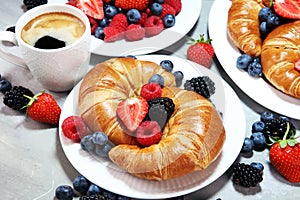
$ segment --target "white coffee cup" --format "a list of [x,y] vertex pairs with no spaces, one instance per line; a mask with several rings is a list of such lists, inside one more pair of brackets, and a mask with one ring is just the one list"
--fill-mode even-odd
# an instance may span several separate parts
[[[15,27],[15,33],[8,31],[0,31],[0,39],[2,42],[7,41],[13,43],[20,51],[21,55],[7,51],[6,48],[0,48],[0,57],[19,66],[28,67],[28,68],[36,79],[43,85],[45,89],[58,92],[71,90],[79,80],[84,76],[88,69],[90,60],[90,53],[91,37],[90,24],[88,18],[82,11],[75,7],[65,4],[45,4],[26,11],[18,20]],[[85,30],[81,37],[71,44],[67,45],[64,47],[53,49],[43,49],[37,48],[26,43],[21,37],[21,33],[24,26],[33,19],[45,13],[52,13],[54,12],[61,12],[73,15],[82,21],[85,26]]]

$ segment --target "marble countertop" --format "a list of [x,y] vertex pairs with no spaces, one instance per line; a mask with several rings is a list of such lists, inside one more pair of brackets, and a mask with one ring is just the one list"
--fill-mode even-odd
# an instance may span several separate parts
[[[55,190],[58,185],[67,184],[72,184],[72,180],[79,174],[66,157],[62,149],[59,139],[57,128],[33,121],[5,106],[1,100],[0,105],[0,125],[1,129],[0,138],[0,155],[1,159],[0,164],[1,185],[0,189],[1,199],[12,200],[10,199],[29,200],[54,199]],[[284,180],[272,167],[269,162],[268,151],[256,152],[250,157],[239,156],[235,161],[249,163],[253,161],[261,162],[265,165],[264,176],[264,180],[256,187],[247,189],[234,186],[231,180],[231,167],[222,176],[212,183],[202,189],[189,194],[185,195],[184,199],[189,200],[198,200],[207,199],[214,200],[219,198],[224,200],[229,199],[245,199],[249,200],[266,199],[296,199],[300,197],[299,184],[291,184]],[[216,58],[211,69],[211,70],[223,77],[234,90],[241,100],[246,120],[246,135],[250,136],[252,123],[258,120],[261,113],[268,110],[244,94],[227,75]],[[13,83],[13,85],[22,85],[31,89],[35,93],[40,91],[44,88],[34,79],[29,71],[9,63],[1,59],[0,62],[1,69],[0,73]],[[0,29],[5,30],[6,28],[15,24],[19,16],[24,12],[22,8],[22,0],[16,1],[7,1],[1,2],[0,13],[1,13],[0,24]],[[193,37],[198,37],[200,33],[208,34],[208,17],[213,0],[203,0],[201,13],[197,22],[193,28],[187,35]],[[158,54],[168,54],[186,58],[187,45],[185,40],[181,40],[164,50],[155,53]],[[52,93],[55,98],[62,107],[68,93]],[[108,58],[108,57],[93,54],[91,58],[91,65],[98,63]],[[293,120],[299,131],[300,120]]]

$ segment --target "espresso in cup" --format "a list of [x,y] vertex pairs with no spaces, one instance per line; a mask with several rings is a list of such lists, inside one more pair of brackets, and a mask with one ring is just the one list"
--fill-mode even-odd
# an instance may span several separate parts
[[23,41],[32,46],[37,48],[44,49],[55,49],[64,47],[69,45],[73,43],[78,40],[82,36],[86,29],[84,23],[77,17],[71,14],[64,12],[50,12],[38,16],[33,19],[26,24],[23,28],[21,32],[21,37]]

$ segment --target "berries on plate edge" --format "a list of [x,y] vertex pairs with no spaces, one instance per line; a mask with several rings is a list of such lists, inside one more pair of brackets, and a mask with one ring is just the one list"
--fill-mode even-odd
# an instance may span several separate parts
[[184,85],[184,89],[188,90],[193,91],[208,99],[215,93],[215,83],[207,76],[198,76],[186,81]]
[[[245,137],[243,145],[241,150],[241,154],[249,158],[249,155],[252,156],[253,150],[258,151],[263,151],[268,148],[269,152],[269,159],[272,167],[288,181],[291,183],[296,183],[300,182],[300,167],[299,162],[300,150],[299,141],[297,140],[300,136],[296,136],[296,129],[294,125],[290,119],[286,116],[278,115],[269,111],[264,111],[260,116],[260,120],[256,121],[252,124],[251,137]],[[255,144],[253,138],[257,137],[258,142]],[[252,165],[256,165],[258,166],[262,163],[256,163]],[[262,145],[264,141],[265,141],[265,145]],[[269,125],[272,128],[268,128]]]
[[81,138],[83,138],[87,133],[88,132],[87,127],[85,123],[81,117],[72,115],[64,119],[61,126],[62,132],[64,135],[66,137],[76,142],[80,142]]
[[210,68],[211,65],[213,60],[214,54],[214,49],[212,45],[211,44],[212,39],[204,39],[204,34],[201,34],[199,39],[190,38],[190,41],[187,43],[190,45],[187,50],[187,58],[192,61],[201,65],[207,68]]

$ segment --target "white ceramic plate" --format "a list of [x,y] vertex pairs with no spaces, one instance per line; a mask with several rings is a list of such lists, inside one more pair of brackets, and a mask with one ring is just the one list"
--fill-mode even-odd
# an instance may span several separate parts
[[[128,42],[124,39],[111,43],[107,43],[93,36],[92,41],[91,52],[95,54],[107,56],[118,56],[131,54],[132,55],[139,55],[151,53],[165,48],[175,43],[186,35],[192,28],[199,18],[202,6],[202,0],[182,0],[182,9],[180,13],[176,17],[176,22],[175,26],[165,30],[158,35],[153,37],[145,38],[139,41]],[[49,3],[62,3],[67,2],[67,0],[49,0]]]
[[[223,119],[227,137],[222,152],[214,162],[205,170],[196,172],[174,179],[160,182],[144,180],[137,178],[121,170],[108,160],[97,158],[86,152],[81,149],[79,143],[74,143],[62,135],[61,127],[59,130],[59,136],[62,147],[68,159],[77,170],[91,181],[103,188],[119,194],[134,198],[149,199],[153,199],[168,198],[187,194],[200,189],[211,183],[222,175],[232,164],[238,155],[242,146],[244,139],[246,130],[245,125],[245,118],[243,109],[239,99],[227,83],[209,70],[197,64],[176,57],[157,55],[140,56],[139,59],[149,60],[158,63],[164,59],[170,59],[175,65],[174,70],[180,70],[184,73],[185,77],[189,79],[195,76],[206,75],[210,77],[216,84],[216,92],[211,98],[217,109],[223,113]],[[59,128],[63,120],[70,115],[78,115],[77,106],[78,93],[80,82],[71,92],[67,98],[62,109]]]
[[265,81],[261,78],[258,79],[250,77],[248,74],[243,71],[239,70],[236,66],[236,60],[240,53],[238,49],[230,42],[227,36],[227,27],[228,11],[231,5],[231,0],[215,0],[211,8],[209,19],[209,34],[212,39],[212,44],[215,50],[216,55],[222,66],[230,78],[234,81],[237,86],[251,98],[258,103],[267,108],[273,111],[286,116],[296,119],[300,120],[300,100],[289,96],[281,92]]

